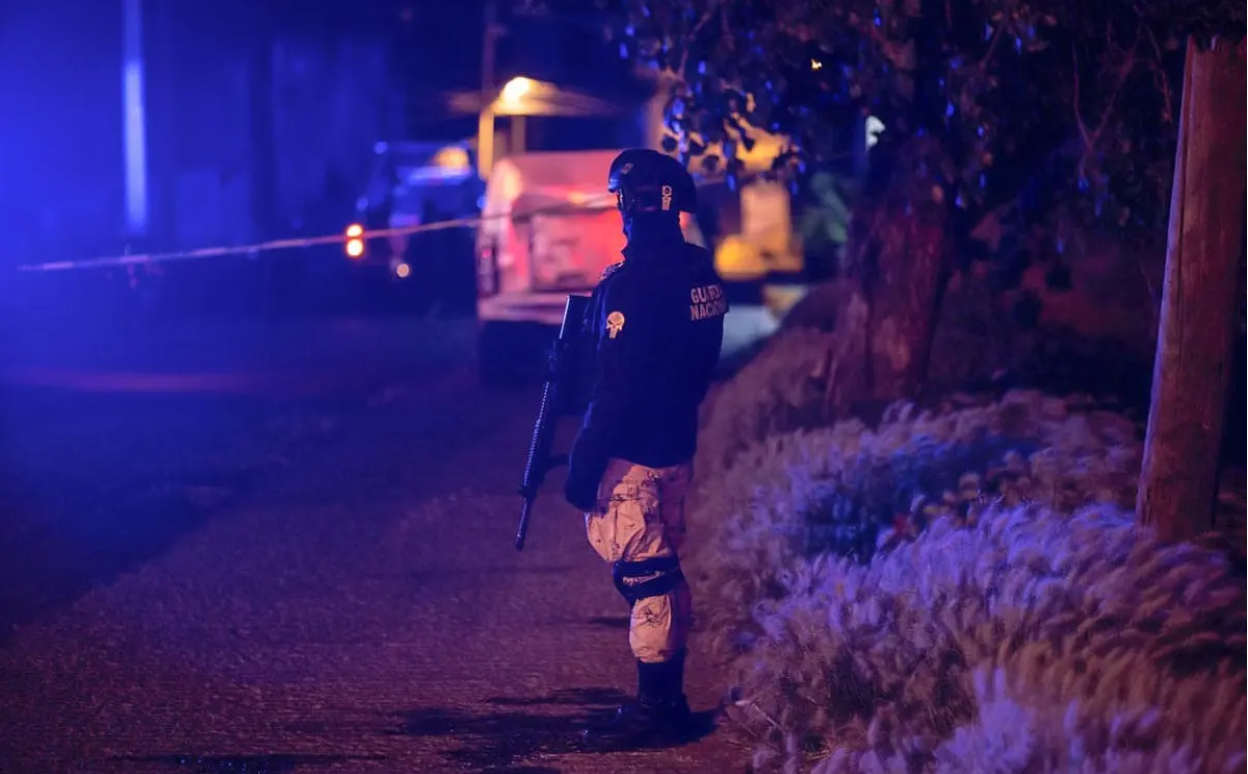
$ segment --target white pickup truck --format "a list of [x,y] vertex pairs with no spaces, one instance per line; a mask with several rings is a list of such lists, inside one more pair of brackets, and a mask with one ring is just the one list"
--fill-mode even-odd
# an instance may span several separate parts
[[[479,374],[485,384],[502,384],[538,373],[544,364],[544,353],[557,332],[568,294],[590,294],[604,268],[620,260],[625,241],[614,196],[605,190],[610,163],[621,150],[528,152],[497,160],[488,179],[476,240]],[[761,307],[761,299],[740,304],[733,297],[733,286],[752,286],[759,292],[767,276],[801,262],[789,249],[791,230],[787,194],[779,184],[761,182],[732,193],[719,181],[700,181],[700,192],[718,232],[713,235],[717,269],[729,287],[734,308],[744,311],[751,305]],[[687,241],[707,246],[696,219],[681,215]]]

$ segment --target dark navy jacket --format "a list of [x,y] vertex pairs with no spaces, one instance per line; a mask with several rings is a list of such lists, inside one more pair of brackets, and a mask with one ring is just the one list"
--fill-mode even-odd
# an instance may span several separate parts
[[653,467],[666,467],[690,461],[695,454],[699,406],[705,396],[718,362],[728,304],[710,254],[702,248],[686,243],[674,223],[672,228],[631,234],[623,262],[607,269],[592,296],[585,327],[589,339],[586,351],[593,370],[588,407],[571,453],[569,480],[583,487],[597,486],[611,457]]

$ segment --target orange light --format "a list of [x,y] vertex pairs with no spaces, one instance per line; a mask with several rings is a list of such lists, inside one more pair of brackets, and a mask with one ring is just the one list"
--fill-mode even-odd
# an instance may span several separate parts
[[520,76],[511,79],[502,89],[500,93],[500,101],[505,105],[514,107],[519,106],[523,98],[534,90],[535,82],[527,77]]
[[395,268],[395,273],[398,278],[406,278],[410,276],[411,270],[410,264],[405,263],[399,263]]
[[462,148],[455,146],[448,146],[439,150],[433,157],[433,164],[440,168],[450,170],[460,170],[465,169],[470,165],[470,160],[466,151]]
[[348,257],[355,259],[361,258],[364,253],[364,242],[359,239],[351,239],[346,242],[345,251]]
[[364,230],[362,225],[358,224],[350,224],[346,230],[346,236],[350,238],[356,238],[362,236]]

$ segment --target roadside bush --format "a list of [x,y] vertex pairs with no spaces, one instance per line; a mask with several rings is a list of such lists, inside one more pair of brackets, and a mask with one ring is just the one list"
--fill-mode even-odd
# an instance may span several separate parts
[[1108,505],[1082,509],[1072,517],[1046,508],[989,509],[969,530],[944,517],[916,540],[863,566],[826,556],[792,567],[777,598],[759,602],[753,616],[763,634],[739,660],[738,719],[756,739],[758,767],[831,774],[858,772],[1175,772],[1234,772],[1245,767],[1245,587],[1223,554],[1191,545],[1163,546],[1132,524],[1130,514]]
[[[1075,272],[1081,276],[1072,290],[1056,291],[1045,289],[1042,275],[1028,279],[1029,293],[1002,292],[982,270],[958,273],[949,284],[936,321],[924,391],[937,395],[974,385],[993,392],[1003,388],[1029,388],[1057,394],[1074,392],[1115,399],[1125,406],[1146,411],[1156,323],[1140,293],[1139,265],[1128,261],[1129,271],[1108,269],[1105,257],[1084,258]],[[781,330],[813,328],[829,332],[853,296],[854,286],[849,281],[817,284],[785,315]],[[1014,312],[1020,300],[1038,297],[1044,312],[1034,324],[1022,324]]]
[[[876,551],[915,537],[928,522],[945,515],[972,524],[986,504],[1031,501],[1064,511],[1095,501],[1126,506],[1133,502],[1140,457],[1137,426],[1120,416],[1032,391],[1015,391],[998,401],[967,396],[930,410],[918,411],[910,403],[893,406],[874,430],[854,419],[830,426],[775,434],[737,454],[726,467],[703,478],[689,516],[690,528],[700,536],[688,561],[700,594],[700,616],[715,629],[718,644],[731,653],[746,646],[758,631],[750,613],[760,600],[775,598],[794,566],[828,552],[868,561]],[[716,410],[740,413],[726,399]]]
[[717,479],[735,457],[759,439],[778,433],[824,424],[820,378],[827,352],[835,340],[832,334],[812,328],[797,328],[778,332],[731,380],[716,386],[703,413],[703,422],[696,465],[700,479]]
[[[910,404],[895,404],[873,428],[856,419],[823,426],[801,407],[808,394],[783,382],[812,366],[800,339],[829,333],[790,331],[793,360],[781,360],[722,391],[706,424],[736,446],[733,455],[715,449],[698,468],[700,486],[689,519],[699,539],[687,564],[696,588],[700,620],[735,674],[738,729],[753,737],[758,769],[843,774],[874,772],[1231,772],[1244,768],[1245,602],[1242,547],[1161,546],[1131,522],[1142,436],[1138,424],[1085,400],[1017,389],[999,398],[960,396],[923,412]],[[781,399],[793,406],[750,406]]]

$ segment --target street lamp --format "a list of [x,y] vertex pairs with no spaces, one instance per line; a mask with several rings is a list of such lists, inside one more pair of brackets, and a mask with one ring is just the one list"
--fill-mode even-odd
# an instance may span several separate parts
[[505,107],[511,109],[518,109],[521,105],[523,98],[533,90],[534,82],[526,77],[520,76],[511,79],[502,89],[500,95],[500,103]]
[[488,95],[481,108],[478,136],[478,159],[481,177],[487,177],[492,167],[495,153],[494,144],[494,123],[497,115],[502,114],[511,118],[511,144],[513,151],[524,149],[524,117],[529,96],[539,91],[539,83],[527,77],[519,76],[513,78],[505,84],[496,97]]

